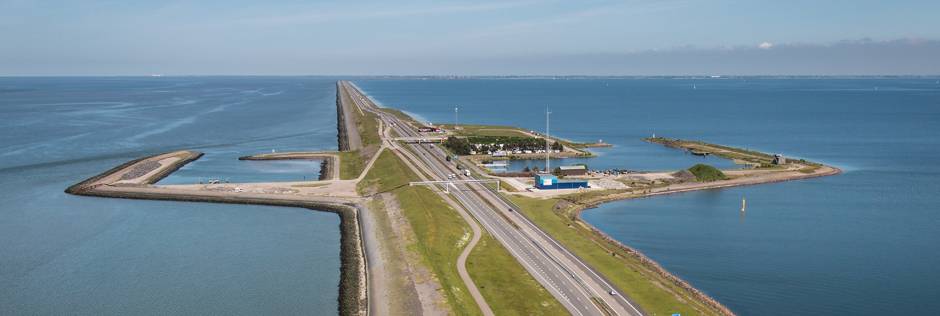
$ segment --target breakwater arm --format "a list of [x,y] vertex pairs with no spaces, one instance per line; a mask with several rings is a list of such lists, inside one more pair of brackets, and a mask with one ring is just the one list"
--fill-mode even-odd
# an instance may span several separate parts
[[84,192],[98,187],[102,185],[121,184],[136,184],[140,185],[149,184],[153,184],[157,182],[183,166],[202,157],[203,153],[192,151],[178,151],[161,154],[135,159],[122,164],[78,183],[69,187],[64,191],[67,193],[80,195]]
[[188,163],[201,157],[203,153],[191,151],[179,151],[135,159],[87,179],[69,187],[66,192],[74,195],[134,199],[262,205],[296,207],[336,213],[340,216],[341,246],[341,265],[339,291],[339,314],[344,315],[368,315],[367,270],[368,266],[361,237],[360,219],[362,206],[355,199],[334,197],[317,197],[305,195],[266,193],[240,193],[200,189],[187,186],[154,186],[153,184]]

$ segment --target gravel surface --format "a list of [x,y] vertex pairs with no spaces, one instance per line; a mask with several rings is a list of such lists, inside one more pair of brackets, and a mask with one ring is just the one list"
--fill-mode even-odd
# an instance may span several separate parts
[[120,180],[129,180],[138,178],[162,166],[159,162],[155,161],[147,161],[138,164],[133,167],[130,171],[126,173],[121,176]]

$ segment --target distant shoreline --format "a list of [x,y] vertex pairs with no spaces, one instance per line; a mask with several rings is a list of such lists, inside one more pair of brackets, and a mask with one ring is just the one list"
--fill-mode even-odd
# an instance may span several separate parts
[[203,78],[207,77],[228,78],[296,78],[300,77],[330,79],[344,78],[349,79],[393,79],[397,80],[420,79],[448,80],[461,79],[565,79],[573,80],[582,79],[709,79],[713,80],[732,79],[832,79],[940,79],[940,74],[930,75],[735,75],[731,74],[722,75],[718,78],[713,78],[709,75],[600,75],[472,75],[464,76],[442,75],[313,75],[298,74],[278,75],[261,75],[245,74],[241,75],[223,74],[165,74],[158,76],[146,74],[99,75],[95,74],[81,75],[40,75],[18,74],[0,74],[0,78],[151,78],[156,81],[165,78]]

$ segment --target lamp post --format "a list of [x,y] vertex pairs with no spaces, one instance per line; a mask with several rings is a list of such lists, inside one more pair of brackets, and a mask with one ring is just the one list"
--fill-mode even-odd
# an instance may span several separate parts
[[546,158],[545,171],[546,173],[550,173],[550,149],[549,126],[550,122],[549,118],[551,113],[548,108],[547,106],[546,109],[546,131],[545,135],[546,145]]

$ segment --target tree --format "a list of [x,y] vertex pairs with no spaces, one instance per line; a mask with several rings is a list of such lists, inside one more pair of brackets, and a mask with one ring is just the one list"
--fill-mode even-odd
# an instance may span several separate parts
[[527,167],[524,167],[522,171],[527,173],[532,171],[531,170],[529,167],[530,166],[525,166]]
[[538,170],[540,170],[538,166],[533,167],[531,170],[533,171],[531,172],[536,172],[536,173],[540,171]]
[[471,148],[470,143],[466,139],[454,137],[455,136],[451,136],[445,141],[444,145],[453,152],[459,155],[466,155],[470,154]]

